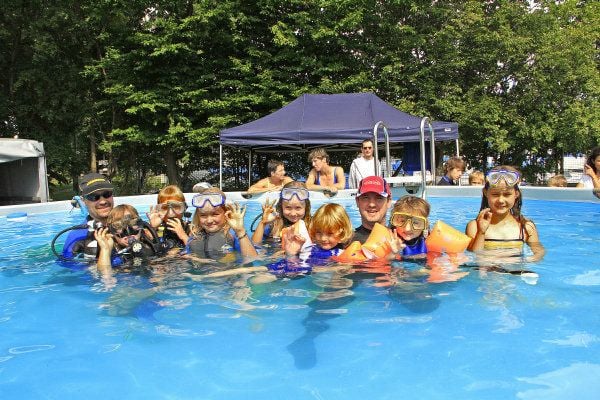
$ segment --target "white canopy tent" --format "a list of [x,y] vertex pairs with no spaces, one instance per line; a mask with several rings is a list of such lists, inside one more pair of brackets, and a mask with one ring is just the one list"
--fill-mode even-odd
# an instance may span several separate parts
[[7,205],[27,203],[48,202],[49,196],[46,166],[46,159],[43,144],[34,140],[0,138],[0,205]]

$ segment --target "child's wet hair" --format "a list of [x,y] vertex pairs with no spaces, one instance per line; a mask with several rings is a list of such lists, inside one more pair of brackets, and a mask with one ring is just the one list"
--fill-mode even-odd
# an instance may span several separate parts
[[157,203],[160,204],[165,202],[169,200],[173,200],[183,202],[185,202],[185,197],[182,191],[178,186],[174,185],[168,185],[159,191],[157,199]]
[[116,206],[111,210],[107,220],[109,226],[114,222],[123,220],[126,214],[129,214],[129,219],[138,219],[139,215],[136,208],[128,204],[123,204]]
[[393,212],[407,211],[412,212],[418,212],[422,216],[428,218],[430,211],[430,206],[428,202],[421,198],[415,196],[407,195],[397,200],[393,207]]
[[337,234],[341,244],[342,243],[348,243],[352,238],[354,233],[350,219],[345,209],[341,205],[333,203],[327,203],[318,208],[312,218],[308,229],[310,237],[315,237],[317,232]]

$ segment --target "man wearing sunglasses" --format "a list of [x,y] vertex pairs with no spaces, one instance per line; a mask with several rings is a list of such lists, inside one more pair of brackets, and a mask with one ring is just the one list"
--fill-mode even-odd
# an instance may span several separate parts
[[366,139],[362,142],[361,149],[361,155],[355,159],[353,161],[350,168],[349,177],[349,188],[353,189],[357,189],[360,182],[364,177],[370,176],[379,175],[380,168],[379,163],[375,169],[374,149],[372,139]]
[[88,211],[86,222],[90,228],[84,228],[71,230],[68,235],[63,246],[62,256],[67,259],[77,258],[79,254],[84,254],[84,258],[95,259],[97,254],[97,243],[92,234],[90,234],[90,229],[95,230],[100,224],[107,227],[107,219],[114,205],[113,198],[114,187],[107,177],[101,174],[95,173],[88,173],[80,178],[79,185],[81,196]]
[[356,202],[361,218],[361,225],[355,231],[353,240],[357,240],[364,244],[376,223],[386,225],[386,215],[388,210],[392,205],[392,200],[391,191],[389,185],[382,177],[376,176],[368,176],[360,181],[356,198]]

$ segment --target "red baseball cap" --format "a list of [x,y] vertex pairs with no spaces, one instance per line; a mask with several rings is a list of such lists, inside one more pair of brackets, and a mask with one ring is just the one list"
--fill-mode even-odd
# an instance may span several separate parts
[[390,188],[388,183],[382,177],[376,176],[369,176],[362,179],[359,184],[357,195],[357,198],[363,194],[371,192],[376,193],[384,197],[388,197],[390,194]]

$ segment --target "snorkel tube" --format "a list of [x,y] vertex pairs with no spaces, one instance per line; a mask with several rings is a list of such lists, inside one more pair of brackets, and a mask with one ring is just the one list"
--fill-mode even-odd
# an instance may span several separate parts
[[79,208],[82,215],[88,215],[88,210],[81,196],[74,196],[70,201],[71,204],[73,208]]

